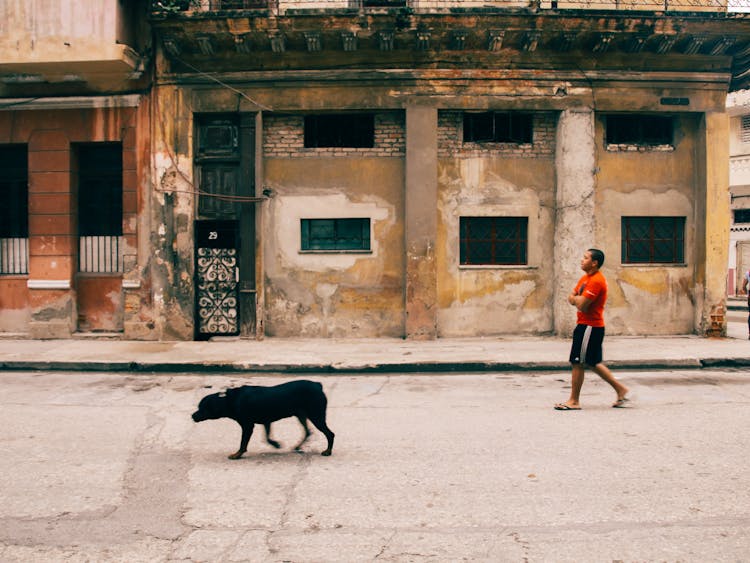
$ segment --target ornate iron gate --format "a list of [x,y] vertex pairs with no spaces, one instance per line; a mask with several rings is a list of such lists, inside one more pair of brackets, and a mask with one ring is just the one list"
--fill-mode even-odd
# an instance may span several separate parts
[[196,338],[203,339],[218,335],[239,335],[238,293],[239,277],[237,221],[221,220],[195,221],[196,259],[195,270],[196,284]]

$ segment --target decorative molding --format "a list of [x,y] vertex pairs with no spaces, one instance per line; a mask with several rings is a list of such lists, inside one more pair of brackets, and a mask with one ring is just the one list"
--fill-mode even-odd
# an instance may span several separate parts
[[82,109],[139,107],[141,95],[137,94],[129,95],[91,96],[63,97],[35,98],[4,98],[0,104],[0,111],[16,111],[22,108],[24,111],[31,110],[49,110]]
[[64,290],[71,289],[71,284],[70,280],[38,280],[30,279],[26,281],[28,289],[41,289]]

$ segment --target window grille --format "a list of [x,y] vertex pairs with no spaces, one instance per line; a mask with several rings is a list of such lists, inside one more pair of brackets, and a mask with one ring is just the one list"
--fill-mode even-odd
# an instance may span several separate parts
[[28,274],[28,153],[26,145],[8,145],[0,147],[0,274]]
[[640,145],[644,146],[671,145],[673,141],[673,121],[672,117],[653,115],[608,115],[606,119],[606,144],[623,145]]
[[524,144],[533,142],[533,118],[531,114],[512,112],[486,112],[482,113],[464,113],[463,138],[464,142],[498,142]]
[[320,250],[325,251],[370,251],[370,218],[343,218],[341,219],[301,219],[301,250],[306,251]]
[[79,271],[87,273],[114,273],[123,271],[123,261],[122,254],[123,236],[81,236],[79,239]]
[[123,271],[122,247],[122,147],[120,143],[102,143],[78,146],[78,223],[79,245],[79,271],[93,273],[111,273]]
[[622,263],[637,264],[684,263],[684,241],[685,217],[622,217],[621,227],[622,231]]
[[460,265],[524,265],[528,263],[527,257],[528,239],[528,217],[460,217]]
[[741,119],[741,129],[740,134],[741,142],[746,143],[750,143],[750,114],[746,115],[743,115]]
[[28,238],[0,238],[0,274],[28,274]]

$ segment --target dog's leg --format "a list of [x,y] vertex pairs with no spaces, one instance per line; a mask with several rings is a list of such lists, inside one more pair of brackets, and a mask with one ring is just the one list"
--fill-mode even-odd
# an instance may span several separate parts
[[268,424],[264,424],[266,435],[266,440],[268,444],[277,449],[281,447],[280,443],[276,441],[271,439],[270,435],[270,431],[271,423],[266,423]]
[[242,435],[240,447],[238,451],[230,455],[228,459],[240,459],[245,452],[247,451],[247,447],[249,440],[252,435],[254,426],[252,423],[241,424],[242,430]]
[[322,452],[321,455],[326,456],[330,456],[332,452],[335,434],[329,429],[326,423],[325,414],[321,416],[311,416],[310,420],[318,430],[319,430],[326,436],[328,444],[327,449]]
[[294,450],[299,451],[304,443],[306,442],[310,435],[310,433],[305,416],[296,416],[302,425],[304,430],[305,434],[301,441],[295,446]]

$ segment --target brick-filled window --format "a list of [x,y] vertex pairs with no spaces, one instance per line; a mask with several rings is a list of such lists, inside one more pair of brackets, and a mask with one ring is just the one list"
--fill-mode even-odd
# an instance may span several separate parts
[[465,113],[463,124],[463,142],[494,142],[524,144],[529,144],[533,142],[533,115],[528,113],[510,112],[486,112],[482,113]]
[[529,262],[527,258],[528,240],[528,217],[460,217],[460,265],[525,265]]
[[621,227],[622,231],[622,264],[641,264],[684,263],[684,249],[685,217],[648,217],[636,216],[634,217],[622,217]]
[[118,143],[97,143],[77,146],[78,180],[78,230],[80,246],[79,261],[79,271],[84,272],[123,272],[122,255],[123,190],[122,185],[122,145]]
[[301,219],[301,251],[370,251],[370,218],[336,218],[334,219]]
[[28,274],[28,150],[26,145],[6,145],[0,147],[0,274]]
[[374,147],[374,114],[367,113],[355,114],[325,114],[307,115],[304,119],[304,148],[310,148],[370,148]]
[[614,145],[633,145],[646,146],[673,145],[673,118],[668,116],[623,114],[606,116],[606,143]]

